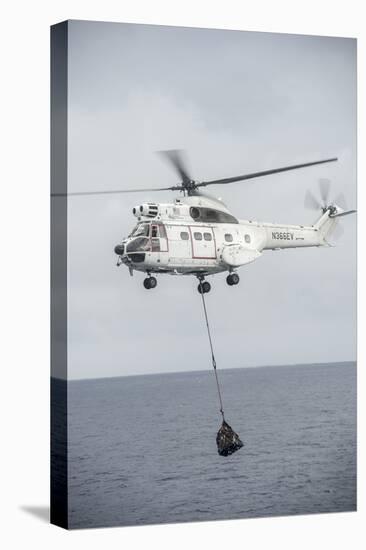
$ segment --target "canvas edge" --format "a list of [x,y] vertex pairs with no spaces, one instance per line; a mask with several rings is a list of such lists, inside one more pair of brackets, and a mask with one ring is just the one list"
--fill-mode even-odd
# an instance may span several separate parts
[[[51,217],[51,312],[51,379],[50,383],[51,413],[51,430],[50,439],[51,446],[50,519],[51,523],[64,528],[68,528],[68,469],[67,446],[68,435],[67,424],[67,196],[67,158],[68,58],[68,21],[51,26],[50,41],[50,51],[51,125],[50,145],[51,161],[50,173],[51,185],[50,211]],[[61,193],[66,195],[54,197],[53,193]]]

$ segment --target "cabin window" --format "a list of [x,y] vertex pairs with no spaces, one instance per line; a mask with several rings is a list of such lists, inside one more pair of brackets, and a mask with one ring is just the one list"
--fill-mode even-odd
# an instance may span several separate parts
[[180,234],[181,239],[184,240],[189,240],[189,236],[188,232],[186,232],[182,231]]
[[212,234],[207,232],[205,232],[204,235],[204,240],[209,241],[213,240],[212,239]]
[[194,236],[195,240],[200,240],[198,241],[202,240],[202,233],[198,232],[194,232]]
[[227,242],[231,242],[233,241],[233,237],[232,234],[226,233],[225,236],[225,241]]
[[245,241],[246,243],[250,243],[251,242],[251,238],[250,235],[246,234],[245,237]]
[[151,236],[152,238],[156,238],[158,235],[158,230],[157,226],[152,226],[152,231]]

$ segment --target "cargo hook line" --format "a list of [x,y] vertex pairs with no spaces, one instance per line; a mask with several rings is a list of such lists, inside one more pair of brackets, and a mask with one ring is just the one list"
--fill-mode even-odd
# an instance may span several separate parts
[[217,372],[215,356],[214,355],[212,340],[211,336],[209,323],[203,290],[202,286],[202,282],[200,279],[200,286],[201,290],[200,294],[201,294],[204,312],[207,330],[209,341],[211,351],[212,363],[214,371],[219,399],[220,405],[220,412],[222,416],[224,423],[225,421],[222,398]]

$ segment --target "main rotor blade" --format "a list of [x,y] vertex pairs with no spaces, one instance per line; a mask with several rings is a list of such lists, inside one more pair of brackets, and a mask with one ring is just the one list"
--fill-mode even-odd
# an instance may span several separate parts
[[251,173],[233,177],[220,179],[197,183],[196,187],[218,184],[226,184],[255,178],[278,173],[293,170],[316,165],[330,162],[337,161],[337,157],[328,159],[317,161],[301,164],[288,166],[274,169]]
[[73,196],[98,195],[118,194],[131,193],[147,192],[156,191],[167,191],[165,190],[179,191],[185,188],[181,186],[173,186],[175,187],[155,188],[133,189],[117,190],[95,191],[85,191],[65,193],[51,193],[51,197]]
[[169,161],[170,163],[178,173],[184,184],[191,183],[192,179],[189,174],[183,156],[183,152],[180,150],[165,150],[163,151],[159,151],[159,154]]

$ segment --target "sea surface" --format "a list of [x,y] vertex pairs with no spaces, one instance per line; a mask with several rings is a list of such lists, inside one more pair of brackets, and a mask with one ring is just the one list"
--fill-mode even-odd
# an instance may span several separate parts
[[151,375],[68,382],[68,437],[69,528],[129,525],[349,511],[356,510],[356,363],[331,364],[283,366],[224,370],[219,372],[227,421],[240,436],[245,446],[230,457],[222,457],[217,454],[215,439],[220,422],[214,376],[212,371]]

